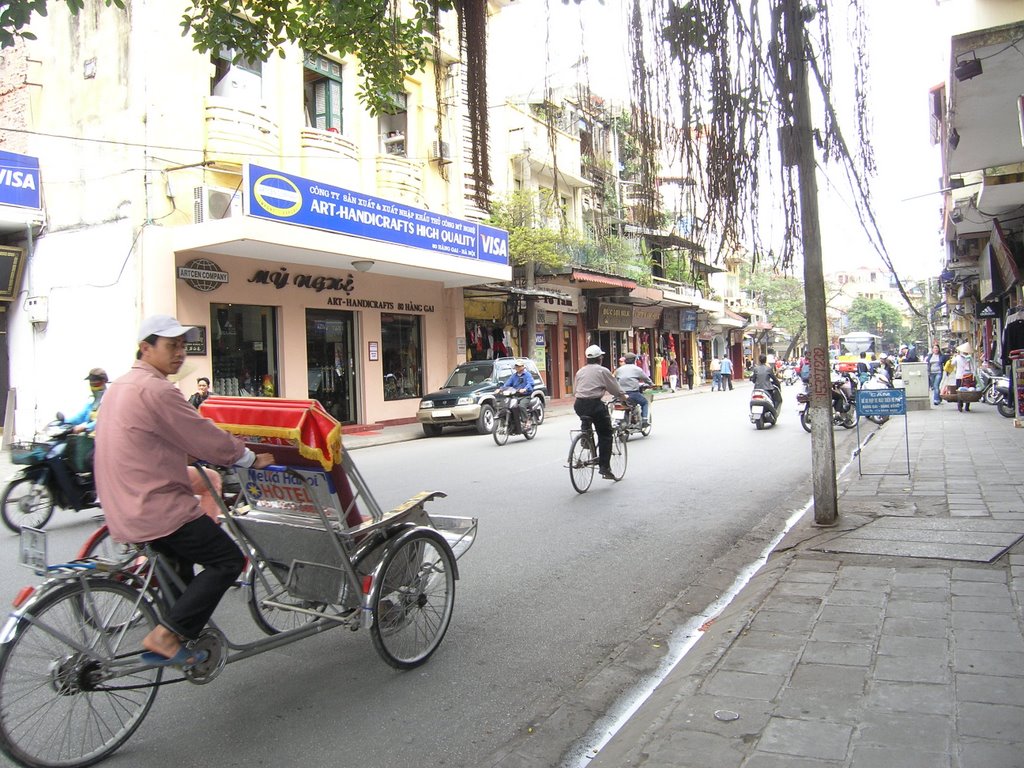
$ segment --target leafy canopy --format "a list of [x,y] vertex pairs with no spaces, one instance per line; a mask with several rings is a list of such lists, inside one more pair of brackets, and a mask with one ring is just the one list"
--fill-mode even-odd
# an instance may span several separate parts
[[[294,43],[305,51],[357,55],[364,78],[357,96],[370,112],[377,114],[394,109],[394,94],[404,92],[404,77],[423,69],[433,50],[437,12],[453,9],[453,0],[413,0],[411,18],[402,18],[398,12],[401,4],[387,0],[222,0],[193,0],[180,21],[184,35],[191,34],[195,50],[208,54],[225,48],[234,50],[237,59],[266,61],[275,52],[283,57],[285,44]],[[19,38],[36,39],[28,28],[33,13],[45,16],[49,0],[8,0],[0,11],[0,48],[13,46]],[[52,0],[65,3],[71,12],[77,14],[84,6],[84,0]],[[104,0],[105,5],[125,8],[124,0]]]
[[885,344],[892,346],[899,342],[903,333],[903,317],[897,308],[883,300],[857,297],[853,302],[847,314],[850,331],[863,331],[881,336]]

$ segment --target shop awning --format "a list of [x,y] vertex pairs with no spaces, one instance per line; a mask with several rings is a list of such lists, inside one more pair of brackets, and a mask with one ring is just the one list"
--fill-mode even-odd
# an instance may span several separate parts
[[631,290],[637,287],[636,282],[625,278],[618,277],[591,272],[580,270],[574,270],[571,274],[571,280],[585,288],[589,284],[600,286],[610,286],[626,288]]
[[[559,181],[570,187],[582,188],[594,186],[592,182],[578,175],[566,171],[559,167],[557,171]],[[529,161],[532,171],[537,174],[552,176],[554,171],[552,166],[536,158],[531,156]]]

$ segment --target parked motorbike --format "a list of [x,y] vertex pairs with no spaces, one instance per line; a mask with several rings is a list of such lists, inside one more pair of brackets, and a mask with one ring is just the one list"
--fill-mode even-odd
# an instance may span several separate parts
[[[506,390],[495,394],[495,423],[492,436],[496,444],[500,446],[505,444],[508,440],[509,436],[521,434],[528,440],[532,440],[536,434],[538,425],[543,417],[543,407],[537,399],[527,394],[519,394],[512,390]],[[520,424],[521,418],[519,404],[521,397],[529,397],[531,402],[526,414],[525,423]]]
[[[609,411],[613,427],[619,430],[622,440],[628,441],[631,436],[638,433],[645,437],[651,433],[653,420],[652,410],[649,405],[648,419],[645,426],[642,417],[642,410],[639,403],[623,403],[616,400],[609,403]],[[641,392],[646,391],[647,387],[641,387]]]
[[41,439],[34,442],[13,445],[11,452],[12,462],[23,467],[8,480],[0,501],[0,514],[5,527],[18,534],[23,527],[42,528],[50,519],[56,506],[77,511],[99,507],[92,472],[77,472],[72,464],[68,449],[73,427],[63,423],[63,415],[58,413],[57,420],[48,425]]
[[1003,416],[1007,418],[1014,418],[1015,414],[1013,395],[1010,388],[1010,381],[1008,377],[999,377],[993,383],[993,387],[997,392],[999,398],[996,403],[997,411]]
[[756,387],[752,392],[749,404],[750,420],[758,430],[772,427],[777,423],[782,401],[782,394],[778,389],[764,390]]
[[[840,426],[846,429],[853,429],[856,425],[856,420],[853,399],[854,384],[850,374],[833,373],[831,395],[832,406],[831,415],[833,427]],[[805,391],[797,394],[797,401],[804,406],[800,414],[801,425],[807,433],[811,433],[810,400],[809,393]]]
[[982,392],[982,400],[986,403],[992,405],[997,405],[1001,397],[994,384],[1000,379],[1007,379],[1004,375],[1002,366],[992,360],[988,360],[978,367],[977,374],[977,389]]
[[784,368],[782,374],[782,382],[786,385],[792,385],[801,380],[794,366],[789,365]]

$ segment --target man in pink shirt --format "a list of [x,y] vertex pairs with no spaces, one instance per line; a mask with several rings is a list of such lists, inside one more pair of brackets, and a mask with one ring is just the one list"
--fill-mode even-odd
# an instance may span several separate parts
[[[95,480],[110,532],[115,541],[148,544],[171,559],[187,587],[163,619],[143,640],[144,660],[152,664],[187,666],[202,661],[205,653],[192,653],[182,642],[198,637],[219,602],[244,567],[244,556],[232,540],[200,507],[192,488],[187,469],[190,456],[215,464],[262,468],[273,463],[272,453],[255,454],[241,442],[198,413],[166,376],[176,373],[185,361],[185,342],[195,331],[167,315],[154,315],[143,320],[139,330],[136,360],[129,372],[112,383],[103,399],[103,419],[96,424]],[[198,575],[193,574],[195,563],[204,567]]]

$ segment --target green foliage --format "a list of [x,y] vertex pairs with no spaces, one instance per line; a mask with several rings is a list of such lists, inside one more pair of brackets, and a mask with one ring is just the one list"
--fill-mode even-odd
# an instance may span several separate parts
[[[49,0],[10,0],[1,4],[0,13],[0,48],[7,48],[15,45],[18,39],[35,40],[36,36],[31,32],[24,29],[30,22],[32,14],[47,17],[47,8]],[[77,14],[84,6],[84,0],[63,0],[73,14]],[[124,9],[124,0],[103,0],[107,6],[113,5],[119,8]]]
[[[305,51],[357,55],[364,78],[357,95],[371,113],[378,114],[393,108],[393,94],[404,92],[404,78],[423,69],[434,46],[435,10],[452,10],[454,0],[416,0],[412,3],[413,15],[408,19],[397,16],[397,5],[379,0],[243,0],[193,0],[180,21],[184,36],[191,33],[195,50],[209,54],[226,48],[235,50],[237,60],[267,61],[274,52],[283,57],[286,43],[294,43]],[[8,0],[0,11],[0,47],[10,47],[18,38],[35,39],[31,32],[24,30],[32,14],[46,15],[48,0]],[[83,8],[84,0],[52,0],[65,2],[71,12],[76,14]],[[106,5],[124,9],[124,0],[104,0]]]
[[767,321],[777,328],[786,330],[795,338],[802,336],[806,326],[806,309],[803,283],[792,276],[774,274],[767,272],[760,271],[749,274],[744,289],[749,294],[758,298],[766,313]]
[[858,297],[853,302],[847,316],[849,324],[848,328],[850,332],[861,331],[881,336],[885,345],[892,347],[900,341],[904,332],[903,327],[904,320],[898,309],[883,300]]
[[522,265],[530,262],[549,267],[562,267],[568,263],[567,256],[560,246],[566,238],[564,234],[543,225],[540,212],[550,207],[546,196],[521,190],[512,193],[500,199],[492,201],[489,224],[509,231],[510,261],[515,265]]

